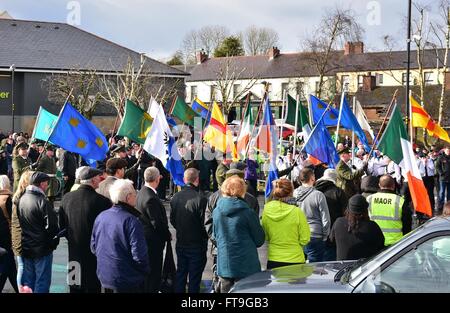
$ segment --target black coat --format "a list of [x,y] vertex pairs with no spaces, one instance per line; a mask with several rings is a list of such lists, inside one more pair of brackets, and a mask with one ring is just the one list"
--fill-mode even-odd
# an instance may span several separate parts
[[208,237],[204,225],[204,218],[207,202],[207,198],[192,185],[188,185],[174,195],[170,203],[171,208],[170,221],[176,230],[176,247],[193,248],[205,248],[206,250]]
[[58,225],[57,216],[53,206],[48,200],[46,196],[38,191],[31,190],[27,190],[20,199],[18,207],[18,216],[22,231],[22,256],[26,258],[40,258],[49,255],[56,247],[59,241],[54,239],[58,232]]
[[373,221],[360,221],[358,232],[348,232],[348,223],[347,218],[343,217],[337,219],[331,230],[330,238],[331,242],[336,242],[337,260],[356,260],[362,258],[367,258],[373,256],[384,248],[384,236],[379,226]]
[[450,156],[448,156],[444,154],[439,157],[436,163],[436,168],[437,172],[439,175],[439,179],[440,181],[450,183]]
[[111,201],[107,198],[99,194],[90,185],[81,185],[77,190],[66,194],[62,200],[59,212],[60,229],[67,229],[66,235],[68,242],[69,262],[74,261],[78,262],[81,267],[81,286],[76,286],[84,292],[101,292],[101,286],[96,276],[97,263],[95,255],[91,254],[90,244],[93,226],[96,218],[103,211],[109,209],[112,205]]
[[168,226],[168,222],[165,208],[158,196],[153,190],[146,186],[143,186],[141,190],[138,192],[136,209],[141,213],[140,219],[144,228],[144,233],[148,244],[154,244],[158,246],[164,247],[166,241],[169,241],[171,237]]
[[320,180],[316,182],[315,188],[320,191],[325,195],[330,215],[331,225],[332,226],[338,217],[344,216],[344,212],[347,206],[348,200],[346,195],[343,190],[335,185],[332,181],[326,180]]

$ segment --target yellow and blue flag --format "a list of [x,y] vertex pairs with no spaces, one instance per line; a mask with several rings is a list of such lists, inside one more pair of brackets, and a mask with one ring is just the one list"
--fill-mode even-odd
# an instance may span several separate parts
[[192,101],[191,108],[204,119],[206,120],[209,119],[209,110],[207,105],[197,98],[196,98]]
[[39,111],[33,131],[32,138],[41,139],[39,140],[47,141],[52,132],[53,128],[56,123],[58,116],[51,113],[46,110],[41,106],[39,109]]
[[66,150],[79,154],[91,165],[96,161],[105,160],[108,149],[108,145],[105,137],[101,131],[92,123],[80,114],[70,103],[66,103],[59,114],[58,119],[49,138],[52,143],[61,147]]

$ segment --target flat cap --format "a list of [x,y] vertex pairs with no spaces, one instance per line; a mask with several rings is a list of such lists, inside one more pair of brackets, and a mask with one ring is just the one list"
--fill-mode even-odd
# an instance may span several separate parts
[[126,168],[128,164],[126,163],[128,162],[120,158],[110,158],[106,163],[106,168],[109,169],[119,169]]
[[244,178],[244,173],[245,175],[244,171],[236,169],[231,169],[227,171],[225,175],[226,175],[226,178],[228,178],[235,175],[239,176],[240,178]]
[[37,171],[33,173],[30,178],[30,185],[37,185],[43,182],[50,180],[50,176],[42,172]]
[[92,178],[103,174],[103,171],[87,166],[84,166],[80,169],[78,177],[81,180],[88,180]]

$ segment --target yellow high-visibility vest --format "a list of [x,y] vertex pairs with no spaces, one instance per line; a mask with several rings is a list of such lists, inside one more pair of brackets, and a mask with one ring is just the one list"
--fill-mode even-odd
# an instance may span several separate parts
[[403,237],[402,228],[402,208],[404,203],[404,199],[402,196],[391,193],[378,192],[367,197],[367,200],[369,204],[369,218],[377,223],[383,232],[385,239],[385,246],[391,245],[399,241]]

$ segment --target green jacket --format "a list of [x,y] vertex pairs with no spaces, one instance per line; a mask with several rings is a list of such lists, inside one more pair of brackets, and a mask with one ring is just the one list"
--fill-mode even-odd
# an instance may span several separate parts
[[216,175],[216,180],[219,186],[221,186],[224,181],[225,181],[226,177],[226,173],[229,169],[229,167],[228,167],[222,163],[220,163],[217,168],[216,170],[215,177]]
[[[55,175],[57,171],[56,163],[55,158],[49,158],[48,156],[44,155],[39,161],[36,170],[47,174]],[[49,182],[49,185],[46,194],[49,197],[56,196],[56,195],[58,191],[58,182],[56,177],[52,177]]]
[[18,186],[21,175],[27,170],[30,170],[30,166],[31,162],[28,158],[24,159],[24,158],[20,156],[13,157],[12,164],[14,180],[13,187],[13,192],[15,192]]
[[346,194],[348,199],[359,192],[360,178],[364,175],[367,165],[361,169],[354,171],[345,163],[341,159],[335,168],[337,176],[336,186],[342,189]]
[[291,205],[277,200],[272,200],[265,205],[262,217],[262,225],[265,232],[265,237],[269,244],[268,251],[268,260],[273,261],[291,263],[305,263],[305,257],[302,249],[310,240],[310,229],[305,215],[301,209],[295,205]]

